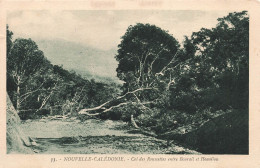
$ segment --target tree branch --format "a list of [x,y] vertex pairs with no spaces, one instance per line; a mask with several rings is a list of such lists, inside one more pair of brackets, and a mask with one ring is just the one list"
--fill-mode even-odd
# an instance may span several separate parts
[[105,108],[103,109],[104,111],[96,113],[90,113],[88,112],[92,110],[87,109],[83,109],[77,114],[92,116],[96,116],[102,114],[100,113],[105,113],[110,111],[115,108],[116,108],[129,104],[139,104],[143,105],[146,104],[150,104],[154,102],[143,102],[145,103],[133,102],[129,101],[129,102],[120,103],[120,104],[113,106],[111,106],[111,107],[107,109]]
[[[109,104],[110,103],[114,101],[119,100],[126,97],[127,95],[131,94],[135,94],[137,92],[147,90],[157,90],[157,88],[141,88],[137,89],[133,91],[128,92],[125,94],[116,98],[116,99],[111,100],[106,102],[99,106],[92,108],[84,109],[80,110],[79,114],[87,114],[94,115],[98,115],[101,113],[97,113],[91,114],[87,112],[98,110],[105,110],[102,112],[106,112],[109,111],[114,108],[123,105],[130,103],[137,103],[135,102],[129,102],[121,103],[115,106],[111,106],[110,108],[106,109],[104,106]],[[147,102],[143,103],[140,104],[150,104]]]
[[20,96],[21,98],[25,96],[33,93],[39,91],[41,87],[42,87],[45,82],[46,81],[42,82],[40,86],[36,89],[32,91],[30,91]]

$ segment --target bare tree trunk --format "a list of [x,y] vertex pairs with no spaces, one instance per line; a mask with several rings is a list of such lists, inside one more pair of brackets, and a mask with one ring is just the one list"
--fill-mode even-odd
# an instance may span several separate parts
[[131,115],[131,123],[135,128],[139,128],[136,123],[133,117],[133,115]]
[[20,109],[20,83],[18,82],[17,86],[16,99],[16,110],[19,115]]
[[51,96],[53,92],[52,90],[51,93],[47,96],[45,97],[39,109],[36,110],[36,113],[42,109],[45,105]]
[[50,114],[52,117],[53,113],[53,109],[54,108],[50,107]]

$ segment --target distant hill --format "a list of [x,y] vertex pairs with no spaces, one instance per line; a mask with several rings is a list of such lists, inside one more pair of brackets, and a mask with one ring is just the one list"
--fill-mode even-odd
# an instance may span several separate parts
[[85,71],[77,69],[71,69],[71,71],[73,71],[80,75],[82,78],[90,80],[91,79],[95,79],[95,81],[105,83],[114,83],[121,84],[124,82],[120,80],[116,77],[108,77],[104,76],[94,75],[90,72],[89,71]]
[[116,53],[116,49],[113,49],[106,51],[101,50],[75,43],[56,39],[58,40],[35,40],[39,47],[39,49],[43,51],[45,56],[55,65],[62,65],[65,69],[74,71],[79,74],[83,77],[87,79],[91,79],[93,78],[98,81],[108,82],[113,81],[117,83],[121,83],[116,76],[116,69],[118,64],[114,57]]

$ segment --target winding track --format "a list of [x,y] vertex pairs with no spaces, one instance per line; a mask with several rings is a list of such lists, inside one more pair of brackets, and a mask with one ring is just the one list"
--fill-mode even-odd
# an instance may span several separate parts
[[43,119],[41,120],[34,120],[23,122],[22,127],[28,135],[36,140],[38,146],[34,147],[35,152],[49,154],[198,154],[197,152],[172,144],[171,146],[167,146],[165,141],[140,134],[131,133],[128,124],[121,121],[115,121],[107,120],[105,121],[92,119],[81,122],[78,120],[73,120],[69,119],[65,120],[53,120]]

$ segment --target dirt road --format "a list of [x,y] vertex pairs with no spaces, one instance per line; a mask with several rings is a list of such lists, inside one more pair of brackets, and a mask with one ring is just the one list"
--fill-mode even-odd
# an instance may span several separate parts
[[78,120],[73,119],[61,120],[42,120],[30,120],[22,123],[22,127],[29,136],[35,139],[38,145],[34,147],[34,151],[38,153],[53,154],[197,154],[197,152],[172,144],[167,146],[166,141],[139,134],[129,133],[133,132],[126,122],[118,121],[104,120],[106,121],[92,119],[81,122]]

